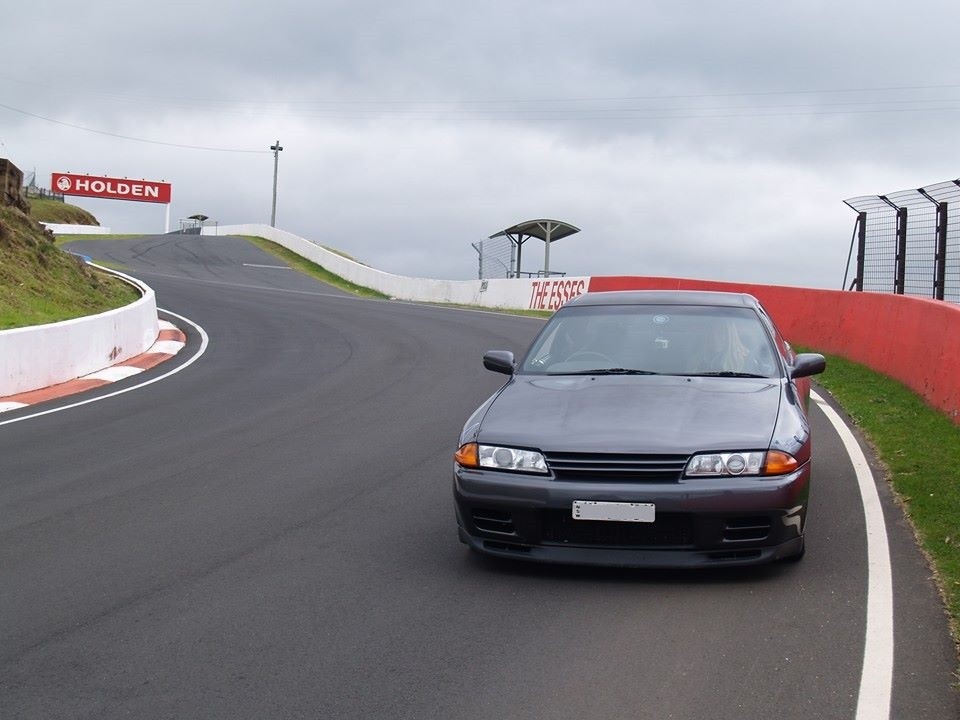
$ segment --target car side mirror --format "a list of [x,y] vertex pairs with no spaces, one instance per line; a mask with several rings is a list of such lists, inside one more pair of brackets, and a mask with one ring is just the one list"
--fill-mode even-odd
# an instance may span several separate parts
[[490,350],[483,357],[483,363],[485,368],[492,371],[504,374],[511,375],[514,373],[514,356],[512,352],[500,350]]
[[812,353],[797,354],[794,364],[790,370],[790,375],[792,379],[805,377],[821,373],[825,370],[826,362],[823,355]]

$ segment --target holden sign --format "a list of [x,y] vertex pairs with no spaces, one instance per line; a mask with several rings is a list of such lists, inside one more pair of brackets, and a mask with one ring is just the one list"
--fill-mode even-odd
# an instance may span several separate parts
[[167,204],[171,203],[171,184],[166,182],[83,175],[68,173],[52,173],[51,190],[68,195]]

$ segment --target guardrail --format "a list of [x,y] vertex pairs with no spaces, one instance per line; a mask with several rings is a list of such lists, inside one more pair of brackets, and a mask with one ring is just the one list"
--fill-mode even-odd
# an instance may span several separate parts
[[39,223],[55,235],[87,234],[92,235],[111,234],[111,229],[107,227],[92,225],[69,224],[41,222]]
[[121,278],[141,291],[141,298],[127,306],[95,315],[41,325],[0,331],[0,398],[65,382],[97,371],[145,352],[155,341],[159,332],[155,294],[150,287],[127,275],[95,265],[91,266]]

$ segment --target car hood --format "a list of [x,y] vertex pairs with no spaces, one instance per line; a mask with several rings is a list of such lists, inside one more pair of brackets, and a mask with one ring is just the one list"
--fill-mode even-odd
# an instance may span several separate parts
[[688,454],[698,451],[767,449],[775,427],[783,388],[779,379],[715,378],[668,376],[522,376],[514,376],[491,404],[479,427],[478,442],[534,448],[547,452],[583,452]]

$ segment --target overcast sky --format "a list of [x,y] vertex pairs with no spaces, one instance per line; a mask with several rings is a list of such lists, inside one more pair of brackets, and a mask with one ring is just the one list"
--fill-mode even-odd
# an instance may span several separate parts
[[[960,176],[960,83],[954,59],[960,8],[958,0],[932,0],[911,11],[901,2],[820,1],[576,2],[311,2],[280,0],[252,5],[221,1],[151,3],[48,0],[14,3],[3,11],[4,59],[0,77],[0,152],[48,187],[51,171],[65,171],[167,180],[173,184],[172,222],[200,211],[222,223],[269,222],[273,158],[267,147],[281,139],[277,226],[350,253],[370,265],[405,275],[466,279],[476,276],[476,254],[470,244],[521,220],[550,217],[576,224],[583,232],[553,244],[550,268],[573,274],[643,274],[838,287],[842,280],[855,214],[841,203],[844,198],[910,188]],[[116,232],[161,232],[164,218],[161,205],[75,199]],[[542,268],[543,243],[525,245],[524,271]],[[222,148],[239,152],[191,149],[177,145]]]

